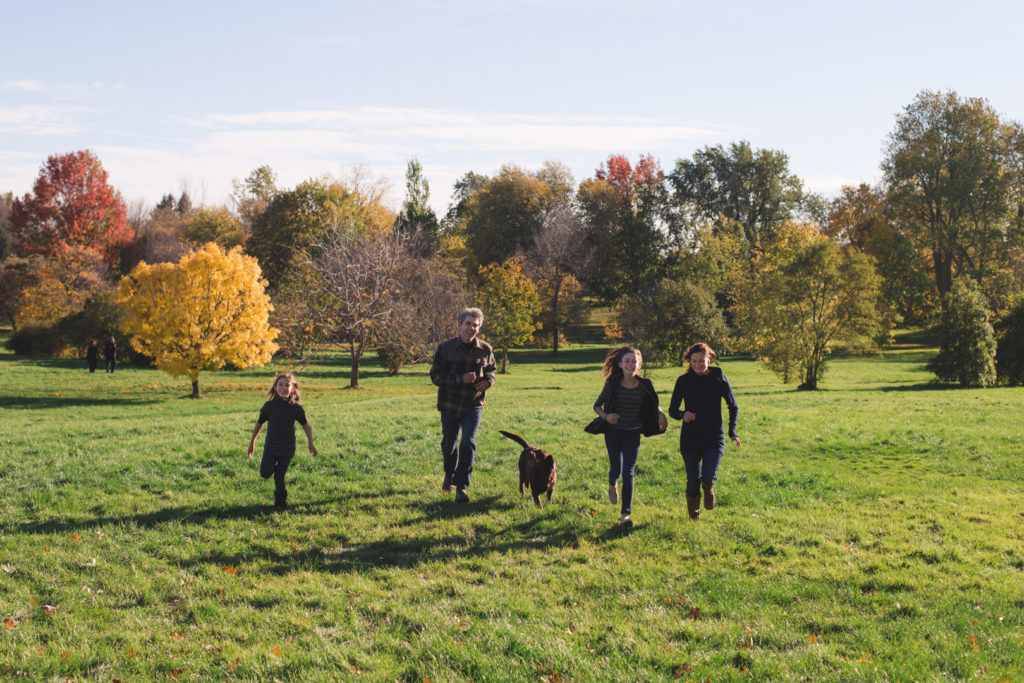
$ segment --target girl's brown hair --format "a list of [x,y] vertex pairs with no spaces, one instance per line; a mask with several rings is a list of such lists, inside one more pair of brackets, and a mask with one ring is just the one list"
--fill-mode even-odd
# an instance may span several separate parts
[[716,353],[714,351],[707,343],[700,342],[692,345],[685,351],[684,358],[687,362],[694,353],[703,353],[707,355],[709,359],[713,361],[716,357]]
[[636,348],[631,346],[624,346],[614,349],[608,353],[604,362],[602,370],[602,377],[606,379],[617,376],[621,376],[623,373],[619,363],[626,354],[632,353],[641,359],[643,354]]
[[278,395],[275,389],[277,382],[282,378],[288,379],[291,384],[291,390],[286,401],[291,404],[301,404],[301,397],[298,388],[298,383],[292,373],[281,373],[275,377],[275,379],[269,390],[268,398],[271,399]]

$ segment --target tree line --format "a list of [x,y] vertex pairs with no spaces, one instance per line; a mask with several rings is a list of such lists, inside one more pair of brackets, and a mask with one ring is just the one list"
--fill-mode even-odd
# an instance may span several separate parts
[[[418,159],[408,162],[404,203],[397,212],[384,201],[387,186],[360,168],[343,178],[319,177],[282,189],[271,167],[261,166],[233,184],[230,206],[195,206],[187,190],[165,196],[152,208],[126,205],[91,151],[48,158],[30,194],[0,200],[0,313],[14,329],[9,345],[23,352],[59,353],[83,346],[88,336],[114,331],[160,366],[192,377],[195,394],[199,369],[264,362],[274,350],[300,357],[325,343],[343,343],[351,353],[351,385],[358,386],[361,358],[372,347],[391,370],[427,359],[433,346],[450,333],[452,312],[471,300],[488,312],[486,335],[500,353],[520,344],[550,347],[555,354],[590,310],[605,309],[604,337],[636,344],[652,362],[681,364],[684,346],[695,339],[751,353],[786,380],[807,389],[819,386],[831,350],[838,346],[856,350],[884,346],[897,324],[934,326],[942,333],[942,350],[930,366],[940,380],[980,386],[1024,381],[1024,129],[981,99],[925,90],[900,112],[884,144],[881,182],[845,187],[832,199],[808,191],[781,150],[756,149],[747,141],[701,148],[664,171],[658,158],[611,155],[579,183],[562,163],[551,161],[534,170],[506,164],[491,176],[469,170],[456,182],[447,211],[440,217],[430,208],[430,189]],[[196,308],[202,297],[167,284],[216,281],[226,288],[209,313]],[[166,301],[139,314],[146,277],[159,279]],[[246,320],[251,332],[234,340],[211,324],[216,317]],[[218,270],[244,273],[247,290],[231,289]],[[227,300],[248,302],[251,315],[228,311]],[[162,335],[181,348],[170,352],[153,341]],[[190,267],[190,277],[171,276]]]

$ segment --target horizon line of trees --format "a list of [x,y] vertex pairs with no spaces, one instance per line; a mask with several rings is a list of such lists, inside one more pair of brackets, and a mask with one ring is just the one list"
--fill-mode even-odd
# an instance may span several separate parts
[[[1015,345],[1024,328],[1024,127],[1002,117],[983,99],[923,90],[899,115],[886,141],[882,182],[845,187],[832,199],[807,191],[781,150],[756,149],[747,141],[703,147],[665,172],[656,157],[611,155],[579,184],[563,163],[549,161],[533,172],[508,163],[491,176],[469,171],[456,182],[447,213],[439,218],[429,206],[430,188],[417,158],[407,166],[405,200],[397,213],[384,204],[386,184],[358,167],[345,178],[313,177],[288,190],[267,165],[234,182],[230,206],[195,206],[187,190],[165,196],[151,209],[126,205],[91,151],[51,156],[28,195],[0,197],[0,313],[16,332],[11,343],[21,351],[82,347],[86,319],[94,318],[94,335],[124,334],[130,298],[112,296],[117,283],[157,264],[177,264],[208,245],[255,260],[260,273],[252,287],[264,289],[273,305],[268,317],[282,352],[299,357],[326,341],[348,345],[352,359],[351,384],[358,387],[359,362],[370,346],[392,370],[427,359],[434,344],[451,334],[451,319],[462,304],[478,302],[488,316],[487,334],[501,352],[525,342],[557,349],[595,303],[620,313],[606,328],[606,339],[635,343],[652,362],[681,364],[686,343],[702,339],[726,350],[748,350],[786,381],[816,389],[832,348],[869,349],[884,344],[896,324],[937,325],[943,334],[942,361],[931,366],[939,379],[969,385],[1024,382]],[[966,347],[990,360],[968,377],[955,363]]]

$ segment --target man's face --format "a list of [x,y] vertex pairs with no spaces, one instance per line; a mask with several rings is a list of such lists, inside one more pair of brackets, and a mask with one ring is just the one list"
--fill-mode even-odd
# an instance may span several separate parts
[[467,316],[459,326],[459,335],[461,340],[465,343],[471,343],[476,337],[480,328],[480,319],[471,316]]

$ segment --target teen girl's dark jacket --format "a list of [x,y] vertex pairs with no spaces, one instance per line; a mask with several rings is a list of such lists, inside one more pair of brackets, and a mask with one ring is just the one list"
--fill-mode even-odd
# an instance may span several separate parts
[[[659,424],[659,399],[651,381],[642,377],[637,377],[641,387],[644,391],[644,396],[640,406],[641,433],[645,436],[651,436],[663,433]],[[621,377],[612,377],[607,380],[602,393],[606,398],[602,409],[607,413],[616,413],[615,406],[616,395],[621,385]]]
[[677,379],[669,407],[669,414],[672,418],[681,420],[685,411],[693,412],[697,416],[695,420],[682,425],[680,440],[681,453],[724,443],[724,436],[721,409],[723,399],[728,407],[729,417],[728,433],[731,438],[736,436],[738,409],[730,384],[720,367],[711,367],[706,375],[699,375],[691,369]]

